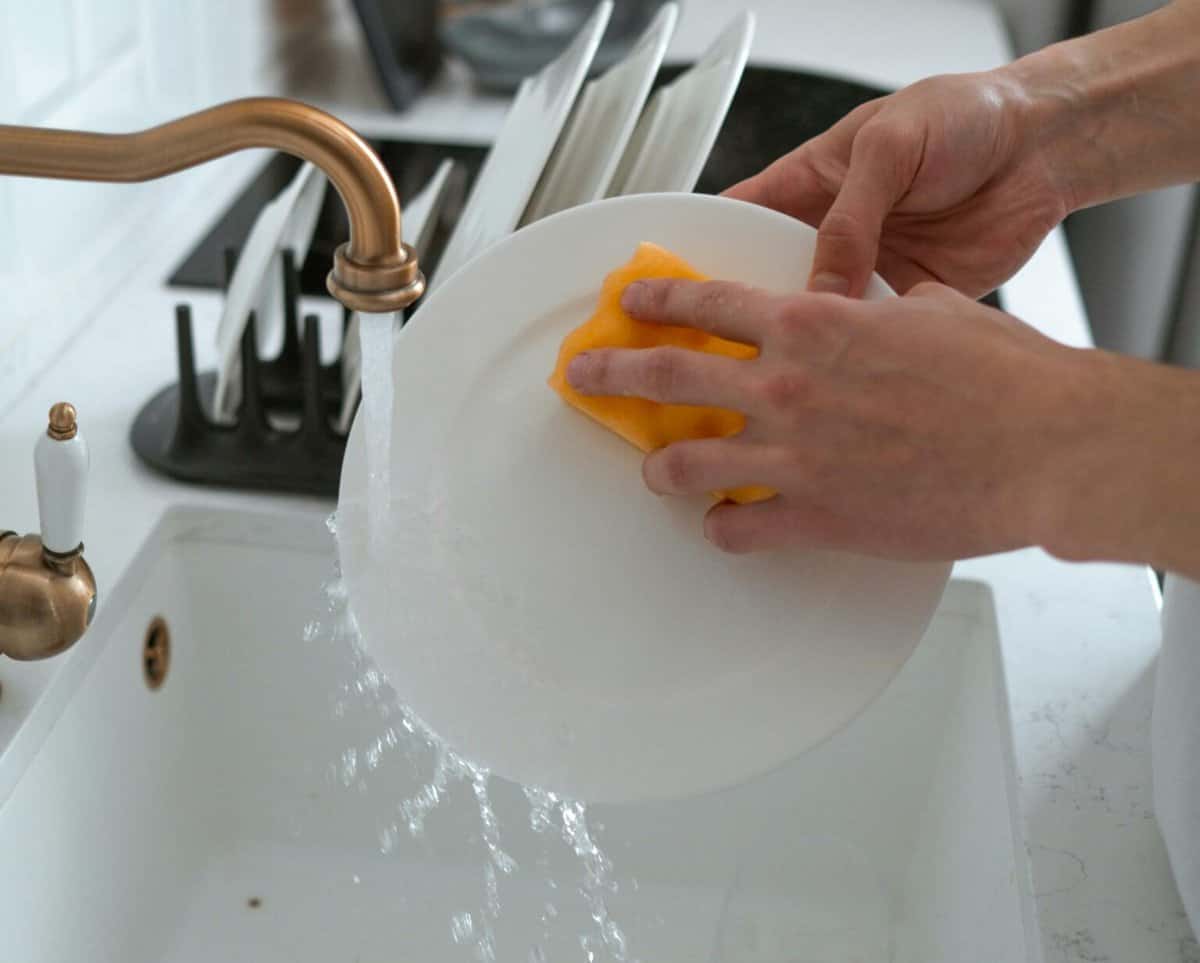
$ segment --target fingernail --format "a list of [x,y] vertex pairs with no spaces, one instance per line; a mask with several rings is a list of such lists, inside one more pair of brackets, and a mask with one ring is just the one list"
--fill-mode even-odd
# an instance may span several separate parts
[[628,285],[623,292],[621,300],[622,307],[628,312],[636,312],[644,306],[647,294],[647,285],[639,280]]
[[585,379],[590,357],[588,352],[582,352],[574,357],[568,365],[566,373],[567,379],[570,384],[578,390]]
[[832,272],[822,272],[817,274],[811,279],[809,287],[810,291],[821,293],[829,293],[841,295],[847,295],[850,289],[850,284],[847,278]]

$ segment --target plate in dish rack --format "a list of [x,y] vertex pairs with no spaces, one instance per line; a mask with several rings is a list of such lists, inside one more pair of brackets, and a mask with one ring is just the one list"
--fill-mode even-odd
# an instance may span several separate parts
[[536,75],[523,82],[472,188],[471,193],[440,258],[435,275],[428,280],[431,292],[473,257],[517,227],[581,89],[612,12],[612,0],[602,1],[563,53]]
[[[717,553],[701,535],[706,499],[661,499],[642,486],[639,452],[561,401],[545,384],[563,337],[590,315],[605,273],[628,260],[639,242],[652,241],[676,252],[706,273],[785,292],[803,289],[816,232],[796,220],[727,198],[663,193],[605,200],[557,214],[506,238],[425,301],[399,336],[395,361],[388,528],[373,557],[367,541],[365,431],[360,417],[351,432],[342,474],[338,535],[343,574],[365,647],[405,701],[451,744],[500,775],[594,801],[616,802],[685,796],[734,784],[796,756],[844,725],[879,693],[907,659],[929,623],[948,577],[949,565],[899,563],[844,554],[798,550],[737,557]],[[886,298],[890,290],[876,277],[867,297]]]
[[623,154],[608,189],[608,196],[669,191],[690,191],[694,189],[703,171],[740,84],[755,32],[755,16],[745,10],[733,20],[694,65],[651,96]]
[[659,10],[651,24],[623,60],[586,85],[550,158],[522,220],[526,225],[563,210],[605,197],[643,109],[676,25],[679,6],[667,2]]

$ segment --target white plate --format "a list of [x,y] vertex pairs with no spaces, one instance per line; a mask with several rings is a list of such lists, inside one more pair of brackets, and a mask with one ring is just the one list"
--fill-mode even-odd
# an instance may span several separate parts
[[241,401],[241,367],[240,344],[251,310],[256,313],[256,342],[261,357],[267,357],[282,344],[283,303],[279,251],[290,245],[297,251],[297,267],[302,263],[308,249],[324,195],[325,175],[314,165],[305,163],[287,186],[260,211],[243,245],[227,289],[215,339],[218,357],[218,376],[214,394],[212,418],[219,423],[233,423]]
[[528,224],[562,210],[605,197],[647,99],[677,22],[678,8],[673,2],[664,5],[625,58],[599,78],[587,84],[549,161],[523,219],[523,223]]
[[[795,550],[739,558],[718,553],[701,536],[707,499],[661,499],[644,489],[637,450],[565,404],[545,384],[564,336],[591,314],[604,274],[627,260],[643,239],[674,250],[704,272],[784,292],[803,288],[816,234],[805,224],[759,207],[712,196],[671,194],[605,200],[563,212],[522,230],[484,254],[424,303],[397,339],[391,460],[392,497],[384,557],[367,557],[366,464],[362,418],[355,419],[344,462],[338,513],[339,553],[351,604],[367,649],[404,699],[451,743],[503,776],[603,802],[679,797],[739,782],[793,758],[846,723],[879,693],[907,659],[934,611],[950,571],[946,564],[905,564],[849,555]],[[867,296],[888,297],[887,286],[875,278]]]
[[[283,251],[290,249],[294,255],[294,263],[297,269],[301,268],[307,257],[323,205],[328,181],[321,169],[310,163],[304,163],[292,183],[296,193],[277,242],[276,249],[268,275],[273,282],[261,285],[258,302],[255,307],[257,332],[260,357],[275,357],[283,347],[286,310],[282,277]],[[299,334],[303,335],[302,322],[298,318]]]
[[690,191],[694,189],[718,135],[737,89],[746,64],[755,29],[755,16],[746,10],[732,22],[694,66],[652,97],[623,156],[609,192],[610,196],[667,191]]
[[462,213],[441,256],[435,277],[430,278],[430,291],[477,254],[515,230],[577,98],[611,15],[612,0],[603,0],[565,51],[544,69],[521,85],[500,131],[480,171]]

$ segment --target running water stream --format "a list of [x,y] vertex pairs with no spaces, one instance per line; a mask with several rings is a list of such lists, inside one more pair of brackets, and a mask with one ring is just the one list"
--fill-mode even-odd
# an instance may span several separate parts
[[[502,846],[500,825],[490,799],[490,770],[458,753],[406,707],[394,703],[395,693],[363,652],[340,578],[327,588],[331,615],[340,626],[335,635],[352,643],[361,671],[344,696],[385,702],[384,718],[398,718],[361,755],[355,747],[346,750],[337,766],[339,780],[348,788],[359,780],[361,759],[369,772],[377,769],[384,754],[400,749],[412,760],[423,755],[434,759],[433,772],[414,794],[395,803],[395,819],[380,830],[380,848],[385,854],[394,851],[406,837],[420,839],[427,820],[459,785],[473,793],[479,819],[479,836],[487,853],[483,868],[483,907],[476,912],[461,910],[448,921],[448,932],[455,943],[471,945],[479,963],[496,961],[496,924],[501,912],[501,881],[521,869]],[[359,314],[362,361],[362,401],[368,482],[367,488],[368,554],[382,560],[391,526],[391,441],[394,392],[392,380],[397,314]],[[601,946],[619,963],[629,960],[624,932],[610,917],[605,896],[616,889],[611,862],[595,841],[587,820],[587,805],[539,787],[523,787],[529,806],[529,826],[543,837],[556,831],[580,867],[580,892],[596,929],[578,935],[584,961],[594,963]],[[547,903],[542,917],[545,925],[557,914],[554,905]],[[537,946],[530,950],[531,963],[536,963],[545,953]],[[330,531],[335,531],[336,520],[329,518]]]
[[368,551],[375,558],[382,558],[387,533],[390,529],[390,483],[392,418],[394,394],[393,375],[394,342],[400,316],[395,312],[375,314],[362,312],[359,317],[361,356],[362,410],[364,421],[367,473],[367,513],[369,534]]

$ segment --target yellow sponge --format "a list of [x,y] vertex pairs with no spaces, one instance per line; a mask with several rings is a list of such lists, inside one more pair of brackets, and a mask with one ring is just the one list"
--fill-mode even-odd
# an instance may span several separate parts
[[[721,408],[667,404],[631,397],[596,397],[580,395],[567,381],[566,369],[577,353],[600,348],[644,348],[667,345],[747,360],[758,355],[755,347],[717,337],[692,328],[645,323],[633,319],[621,308],[620,299],[628,284],[643,279],[676,278],[699,281],[708,279],[672,253],[652,243],[641,243],[630,261],[606,276],[595,312],[589,320],[569,334],[563,342],[549,384],[568,403],[647,453],[680,440],[731,436],[741,431],[745,422],[743,414]],[[762,500],[776,493],[762,486],[747,486],[714,495],[743,503]]]

